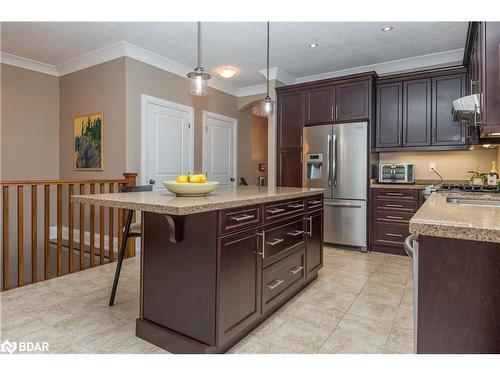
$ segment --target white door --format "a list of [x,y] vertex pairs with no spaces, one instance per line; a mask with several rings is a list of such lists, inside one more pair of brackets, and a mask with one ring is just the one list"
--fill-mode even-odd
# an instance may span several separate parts
[[143,124],[142,177],[143,183],[151,183],[155,190],[165,190],[161,181],[175,180],[178,175],[193,173],[193,128],[192,124],[193,114],[193,108],[151,97],[143,96]]
[[203,114],[203,146],[204,150],[203,155],[203,170],[209,181],[218,181],[221,186],[232,186],[236,184],[237,175],[236,172],[236,165],[237,145],[236,141],[237,133],[237,120],[226,116],[204,111]]

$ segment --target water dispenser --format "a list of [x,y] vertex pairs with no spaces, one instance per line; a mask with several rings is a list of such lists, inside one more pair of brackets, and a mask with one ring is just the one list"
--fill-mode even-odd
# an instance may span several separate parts
[[322,153],[319,153],[315,154],[307,154],[306,156],[307,170],[307,179],[320,179],[322,178],[323,162],[323,155]]

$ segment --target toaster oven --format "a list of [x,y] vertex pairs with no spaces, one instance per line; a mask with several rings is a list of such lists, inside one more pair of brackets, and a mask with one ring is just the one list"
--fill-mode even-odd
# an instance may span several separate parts
[[380,183],[409,184],[414,184],[414,164],[379,164],[379,176],[378,180]]

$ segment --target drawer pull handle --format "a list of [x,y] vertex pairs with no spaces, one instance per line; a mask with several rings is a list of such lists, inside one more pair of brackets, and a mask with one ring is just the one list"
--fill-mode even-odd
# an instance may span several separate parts
[[261,231],[263,232],[259,232],[256,234],[262,238],[261,248],[262,246],[262,252],[257,252],[257,254],[262,256],[263,260],[265,257],[265,231]]
[[396,216],[387,215],[386,218],[389,219],[395,219],[402,220],[403,218],[404,217]]
[[283,280],[275,280],[275,281],[267,285],[268,288],[272,290],[280,285],[285,281]]
[[387,192],[386,195],[391,196],[402,196],[405,194],[401,193],[397,193]]
[[295,237],[304,233],[304,231],[299,230],[295,230],[293,231],[288,233],[288,235]]
[[270,208],[272,209],[267,209],[267,212],[271,214],[275,214],[278,213],[283,212],[286,210],[283,208]]
[[267,245],[274,246],[284,241],[284,239],[280,238],[276,239],[273,241],[269,241],[265,243],[269,244]]
[[387,207],[402,208],[403,206],[404,205],[394,204],[386,204]]
[[298,208],[302,208],[305,206],[302,204],[291,204],[286,207],[297,209]]
[[295,275],[296,274],[305,268],[302,266],[297,266],[293,268],[288,271]]
[[255,218],[255,215],[246,214],[241,216],[235,217],[233,217],[233,221],[234,220],[238,222],[253,219]]
[[320,204],[323,202],[320,200],[312,200],[308,202],[313,205]]
[[385,235],[392,237],[403,237],[403,235],[399,234],[388,233]]

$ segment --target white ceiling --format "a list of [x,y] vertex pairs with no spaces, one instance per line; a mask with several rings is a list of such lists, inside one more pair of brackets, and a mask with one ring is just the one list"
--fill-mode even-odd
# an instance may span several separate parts
[[[464,48],[467,29],[467,22],[391,22],[387,23],[373,22],[275,22],[270,25],[271,40],[270,65],[287,71],[297,78],[331,72]],[[3,22],[1,26],[1,51],[10,54],[56,66],[96,50],[121,41],[129,42],[186,66],[192,67],[196,66],[196,23],[166,22],[81,22],[77,23],[37,22]],[[239,88],[262,84],[265,78],[258,72],[265,68],[265,38],[266,24],[262,22],[211,22],[202,24],[202,65],[215,76],[217,67],[229,65],[239,68],[239,73],[227,82]],[[395,28],[390,32],[382,32],[381,28],[389,24]],[[320,44],[318,48],[312,49],[307,46],[312,42]]]

